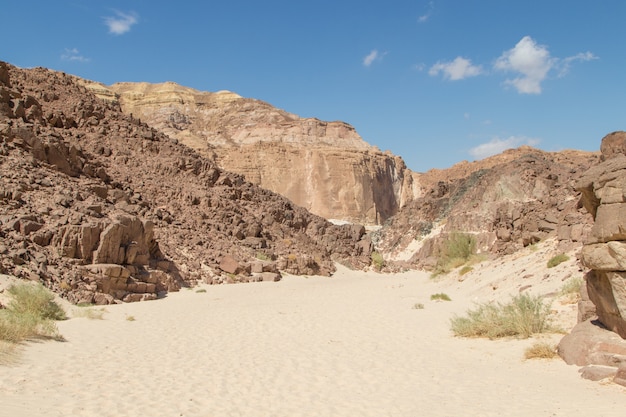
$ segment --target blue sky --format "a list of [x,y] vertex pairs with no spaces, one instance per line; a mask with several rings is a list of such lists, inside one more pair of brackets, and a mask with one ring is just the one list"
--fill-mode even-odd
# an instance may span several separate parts
[[257,98],[297,115],[352,123],[365,141],[403,157],[409,167],[417,171],[448,167],[459,161],[479,159],[525,143],[549,151],[567,149],[598,150],[603,135],[626,127],[626,0],[536,0],[328,1],[304,2],[275,0],[257,1],[66,0],[21,2],[1,0],[0,59],[21,67],[47,67],[108,84],[121,81],[174,82],[205,91],[231,90],[245,97]]

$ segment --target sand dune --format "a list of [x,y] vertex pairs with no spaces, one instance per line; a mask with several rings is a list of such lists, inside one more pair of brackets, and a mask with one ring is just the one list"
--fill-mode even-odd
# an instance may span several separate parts
[[[424,272],[411,272],[389,275],[349,271],[341,267],[333,278],[286,276],[281,282],[202,287],[207,291],[185,290],[158,301],[108,306],[103,321],[77,317],[58,324],[67,341],[31,343],[23,349],[18,363],[0,369],[0,416],[395,416],[622,416],[626,405],[626,388],[581,379],[577,369],[559,360],[523,360],[523,352],[534,340],[490,340],[454,338],[449,329],[449,319],[455,314],[462,314],[473,302],[520,291],[520,264],[526,272],[533,270],[528,260],[541,254],[518,255],[517,271],[514,259],[505,264],[479,266],[462,282],[451,276],[435,282]],[[541,292],[560,285],[572,266],[534,279],[533,289]],[[449,302],[434,302],[428,297],[435,292],[446,292],[453,300]],[[561,315],[571,321],[575,305],[561,306]],[[559,341],[560,335],[548,335],[548,340]],[[422,302],[424,309],[412,308]]]

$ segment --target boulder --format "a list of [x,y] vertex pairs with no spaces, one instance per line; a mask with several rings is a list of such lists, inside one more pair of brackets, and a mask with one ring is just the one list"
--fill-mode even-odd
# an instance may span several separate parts
[[592,270],[586,276],[587,288],[591,301],[595,304],[598,317],[602,324],[626,339],[626,271],[598,271]]
[[616,368],[626,364],[626,341],[613,332],[603,327],[601,323],[593,320],[587,320],[587,321],[577,324],[568,335],[564,336],[560,342],[557,349],[558,353],[567,364],[580,366],[595,365],[608,366]]
[[618,155],[626,155],[626,132],[622,131],[617,131],[609,134],[605,136],[602,140],[600,148],[603,160],[607,160],[612,158]]
[[581,261],[587,268],[604,271],[626,271],[626,241],[610,241],[606,243],[589,244],[584,246],[581,252]]

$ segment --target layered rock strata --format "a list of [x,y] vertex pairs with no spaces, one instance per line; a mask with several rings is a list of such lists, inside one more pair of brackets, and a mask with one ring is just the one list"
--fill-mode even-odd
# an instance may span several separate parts
[[327,122],[312,118],[302,118],[278,109],[262,101],[244,98],[228,91],[213,93],[199,91],[169,82],[160,84],[136,83],[120,83],[107,87],[100,84],[88,84],[101,97],[119,101],[125,112],[210,157],[215,159],[223,169],[244,175],[247,180],[285,196],[295,203],[322,217],[366,224],[378,224],[393,216],[405,202],[411,200],[418,191],[414,182],[414,173],[408,170],[401,158],[381,151],[362,140],[353,127],[343,122]]
[[577,179],[591,166],[598,161],[598,155],[589,152],[569,151],[550,153],[527,147],[521,147],[487,159],[470,163],[465,162],[446,170],[423,174],[419,179],[424,189],[423,194],[405,206],[373,236],[376,248],[387,256],[387,266],[433,268],[437,260],[441,246],[447,235],[458,232],[472,234],[476,239],[479,252],[496,255],[512,253],[526,246],[551,237],[558,239],[560,251],[567,251],[580,246],[592,228],[591,217],[579,205],[579,194],[574,187]]

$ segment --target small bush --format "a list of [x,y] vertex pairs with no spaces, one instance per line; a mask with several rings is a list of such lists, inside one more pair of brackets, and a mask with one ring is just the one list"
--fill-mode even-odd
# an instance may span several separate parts
[[557,349],[555,345],[544,342],[537,342],[530,347],[526,349],[524,355],[525,359],[551,359],[557,357]]
[[422,303],[415,303],[413,307],[413,309],[424,309],[424,304]]
[[47,338],[62,339],[53,320],[65,319],[66,315],[62,308],[54,301],[54,295],[40,284],[35,285],[27,284],[19,284],[10,286],[7,291],[11,299],[6,309],[0,310],[0,340],[13,343],[17,343],[32,338]]
[[472,271],[473,269],[474,268],[468,265],[464,265],[459,271],[459,276],[462,276]]
[[134,321],[136,320],[134,316],[132,315],[128,315],[126,318],[127,321]]
[[197,293],[206,293],[207,291],[206,289],[202,288],[195,291]]
[[547,266],[548,268],[552,268],[557,266],[563,262],[564,262],[570,259],[569,258],[566,254],[562,253],[553,257],[547,262]]
[[40,284],[35,285],[23,284],[13,285],[8,288],[8,292],[12,298],[12,300],[7,308],[17,314],[28,314],[36,316],[42,319],[59,320],[65,320],[67,317],[64,311],[54,300],[54,294]]
[[383,256],[379,252],[375,251],[374,250],[371,254],[371,258],[372,264],[377,271],[381,271],[385,264],[385,262]]
[[263,252],[257,252],[255,256],[256,256],[256,258],[262,261],[271,261],[271,257],[265,253]]
[[444,301],[451,301],[451,299],[447,294],[443,293],[435,293],[437,294],[432,294],[430,297],[431,300]]
[[451,329],[456,336],[469,337],[487,337],[491,339],[500,337],[515,336],[526,338],[536,333],[551,331],[549,316],[549,306],[543,303],[542,297],[533,297],[526,294],[515,296],[508,304],[494,303],[481,304],[476,309],[468,311],[465,317],[454,316],[451,321]]
[[442,274],[446,274],[452,270],[467,263],[476,252],[476,242],[475,237],[469,234],[461,233],[451,233],[446,238],[442,245],[439,257],[432,275],[434,277]]

